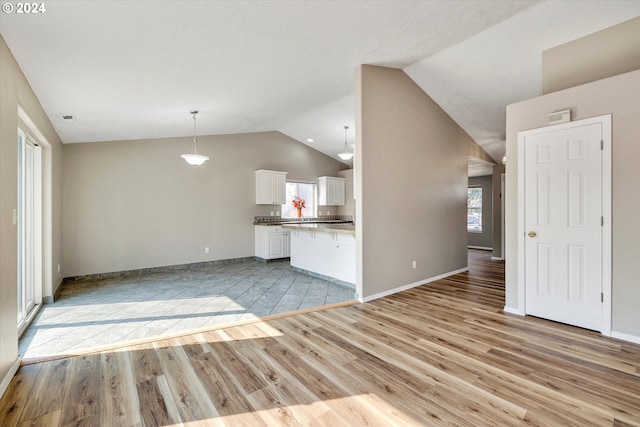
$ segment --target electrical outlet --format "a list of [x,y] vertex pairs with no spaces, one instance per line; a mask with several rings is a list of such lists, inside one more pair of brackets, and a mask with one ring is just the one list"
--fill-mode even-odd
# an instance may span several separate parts
[[270,211],[270,216],[274,216],[274,212],[272,211]]
[[209,247],[205,247],[204,250],[205,254],[208,254],[210,250]]
[[417,261],[415,260],[413,260],[412,264],[412,268],[415,269],[417,268]]

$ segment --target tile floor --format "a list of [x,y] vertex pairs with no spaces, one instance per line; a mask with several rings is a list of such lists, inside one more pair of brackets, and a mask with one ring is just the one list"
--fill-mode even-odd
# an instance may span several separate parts
[[55,303],[44,305],[19,342],[19,353],[26,359],[64,353],[148,337],[183,332],[188,330],[335,303],[354,300],[354,290],[331,282],[293,271],[287,261],[267,263],[247,261],[172,272],[77,282],[64,284]]

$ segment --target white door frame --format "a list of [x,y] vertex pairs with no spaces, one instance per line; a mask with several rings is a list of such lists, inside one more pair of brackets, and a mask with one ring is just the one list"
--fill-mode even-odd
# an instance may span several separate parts
[[506,186],[506,174],[502,172],[501,177],[501,198],[500,196],[501,202],[501,225],[500,223],[501,229],[501,260],[505,260],[506,252],[505,246],[506,246],[505,228],[506,214],[506,206],[505,202]]
[[[20,303],[23,316],[18,319],[18,332],[22,333],[37,311],[38,307],[42,302],[43,265],[42,206],[42,177],[41,146],[21,123],[18,129],[20,158],[19,169],[20,173],[19,216],[19,251],[18,255],[19,273],[18,286],[22,287],[20,292],[22,296]],[[27,288],[32,294],[31,298],[27,298]],[[31,153],[29,158],[27,152]]]
[[525,240],[526,236],[525,225],[525,157],[524,143],[526,137],[534,134],[552,131],[569,129],[575,127],[593,124],[602,124],[602,214],[604,221],[602,232],[602,288],[603,295],[602,316],[602,328],[600,332],[606,336],[611,336],[611,262],[612,223],[611,204],[612,197],[611,184],[612,170],[611,151],[612,137],[611,114],[550,126],[518,132],[518,259],[518,302],[519,312],[526,316],[525,293],[526,275],[525,266]]
[[[53,169],[52,148],[51,144],[23,108],[19,104],[18,109],[18,127],[27,134],[40,146],[41,162],[41,175],[38,179],[41,184],[41,208],[40,212],[41,224],[39,231],[41,234],[39,241],[41,242],[39,260],[41,267],[41,279],[39,280],[42,285],[37,288],[39,304],[44,299],[48,299],[53,302],[53,220],[52,173]],[[58,274],[60,271],[60,263],[57,267]],[[32,311],[32,318],[37,313]],[[27,323],[32,319],[30,318]]]

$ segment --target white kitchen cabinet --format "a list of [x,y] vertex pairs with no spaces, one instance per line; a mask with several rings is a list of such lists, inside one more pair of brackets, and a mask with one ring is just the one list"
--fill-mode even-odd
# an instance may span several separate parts
[[290,241],[290,266],[302,269],[307,269],[306,265],[307,253],[307,246],[306,241],[308,232],[299,229],[295,229],[291,230]]
[[322,232],[309,231],[307,237],[307,270],[321,274],[326,276],[333,277],[332,272],[334,260],[334,251],[335,245],[334,238],[335,234]]
[[355,284],[356,278],[356,247],[354,235],[328,232],[321,232],[310,230],[293,230],[291,237],[291,266],[349,283]]
[[287,172],[264,170],[255,170],[256,190],[256,204],[281,205],[286,203],[286,178]]
[[356,245],[355,236],[344,234],[337,234],[335,255],[336,254],[333,276],[339,280],[350,283],[356,283]]
[[287,230],[283,232],[283,257],[285,258],[290,257],[291,253],[291,232]]
[[343,206],[345,203],[345,178],[339,177],[334,177],[324,176],[318,178],[319,184],[318,188],[319,192],[319,205],[336,206]]
[[255,256],[266,260],[282,258],[286,258],[290,256],[290,231],[278,226],[255,226]]

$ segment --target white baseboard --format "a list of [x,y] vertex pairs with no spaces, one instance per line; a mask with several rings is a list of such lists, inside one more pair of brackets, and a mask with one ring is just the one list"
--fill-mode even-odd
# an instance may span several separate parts
[[614,331],[612,331],[610,337],[615,338],[622,340],[631,342],[636,344],[640,344],[640,336],[633,335]]
[[504,306],[503,311],[506,313],[508,313],[523,316],[526,314],[517,308],[506,306]]
[[468,271],[470,269],[467,267],[461,269],[450,272],[437,276],[415,282],[372,295],[370,296],[359,298],[359,301],[362,303],[367,302],[397,293],[441,279]]
[[494,249],[491,247],[473,246],[469,245],[468,248],[469,249],[473,249],[484,250],[491,251]]
[[10,367],[7,373],[0,384],[0,398],[3,396],[20,365],[20,358],[18,357],[13,363]]

